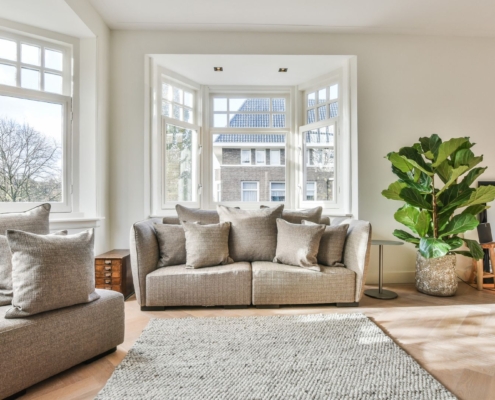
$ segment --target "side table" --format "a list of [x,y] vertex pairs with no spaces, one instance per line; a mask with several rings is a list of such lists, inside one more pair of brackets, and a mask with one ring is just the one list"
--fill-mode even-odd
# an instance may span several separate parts
[[370,297],[379,299],[383,299],[387,300],[394,299],[398,297],[397,293],[392,291],[383,289],[383,246],[388,245],[396,246],[399,245],[403,245],[403,242],[398,241],[386,240],[372,240],[370,244],[379,246],[379,289],[369,289],[364,291],[364,294]]
[[495,242],[490,243],[484,243],[480,244],[482,248],[488,250],[490,258],[490,262],[492,266],[492,273],[486,272],[484,270],[483,259],[479,260],[472,259],[472,264],[473,266],[471,275],[468,283],[473,283],[476,277],[477,290],[483,290],[483,279],[492,277],[494,280],[494,288],[495,286],[495,270],[493,270],[495,263]]
[[134,292],[131,267],[130,262],[130,254],[129,250],[113,250],[95,257],[95,278],[96,288],[100,289],[104,289],[117,291],[123,294],[125,299],[131,296]]

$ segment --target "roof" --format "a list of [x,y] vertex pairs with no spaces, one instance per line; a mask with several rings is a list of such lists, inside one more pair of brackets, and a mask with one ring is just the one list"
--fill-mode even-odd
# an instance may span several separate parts
[[[272,103],[272,112],[280,112],[285,114],[273,114],[273,128],[282,128],[286,126],[285,119],[286,103],[284,98],[247,98],[239,108],[238,111],[243,113],[234,114],[234,116],[229,123],[229,127],[242,128],[270,128],[270,100]],[[253,112],[253,114],[242,114],[247,112]]]
[[285,135],[281,134],[221,134],[213,141],[216,143],[285,143]]

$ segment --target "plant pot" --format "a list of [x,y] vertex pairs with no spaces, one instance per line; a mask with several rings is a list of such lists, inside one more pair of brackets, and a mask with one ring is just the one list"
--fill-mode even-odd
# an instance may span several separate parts
[[458,285],[456,270],[456,256],[453,254],[437,258],[425,259],[418,251],[417,255],[416,270],[416,288],[418,291],[429,295],[446,297],[455,295]]

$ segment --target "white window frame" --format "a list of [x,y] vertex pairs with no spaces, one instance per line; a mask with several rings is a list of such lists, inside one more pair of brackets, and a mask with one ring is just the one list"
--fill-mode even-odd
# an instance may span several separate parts
[[[271,202],[284,203],[286,196],[286,182],[278,181],[270,181],[270,193],[269,195],[270,199],[269,201]],[[273,189],[272,185],[274,184],[284,184],[284,201],[278,201],[272,200],[272,195],[273,191],[282,191],[279,189]]]
[[[52,206],[51,211],[55,213],[70,213],[73,209],[73,201],[72,197],[73,183],[72,160],[73,156],[72,119],[72,50],[71,46],[54,43],[50,41],[0,30],[0,38],[17,42],[17,61],[8,60],[0,58],[0,63],[17,67],[16,86],[4,85],[0,84],[0,96],[12,97],[29,100],[58,104],[62,106],[62,115],[63,119],[62,134],[62,202],[49,202]],[[40,90],[21,88],[21,67],[40,70]],[[41,56],[39,67],[21,62],[21,43],[40,47]],[[63,56],[63,71],[53,70],[44,67],[44,48],[61,52]],[[53,93],[44,91],[44,72],[53,73],[62,76],[62,94]],[[19,212],[43,203],[39,202],[0,202],[0,212]]]
[[[281,153],[281,149],[270,149],[270,166],[283,166],[282,162]],[[274,158],[273,156],[275,153],[278,154],[278,163],[273,163]]]
[[260,193],[259,190],[259,181],[241,181],[241,203],[253,203],[249,201],[243,201],[244,193],[247,192],[252,192],[255,190],[251,189],[244,189],[244,184],[247,183],[256,183],[256,190],[257,198],[256,202],[259,202]]
[[256,165],[261,166],[265,166],[266,164],[266,149],[264,148],[258,148],[260,149],[256,149],[255,152]]
[[[303,123],[299,128],[299,158],[300,166],[298,176],[298,185],[300,189],[299,204],[300,208],[309,208],[317,206],[332,210],[336,214],[347,215],[350,210],[350,168],[351,164],[349,144],[349,126],[343,112],[343,104],[348,98],[344,85],[343,71],[338,71],[337,73],[308,85],[299,87]],[[325,144],[307,146],[305,140],[305,132],[325,127],[334,125],[334,178],[332,182],[334,195],[332,200],[316,200],[310,201],[306,200],[306,168],[314,165],[309,165],[308,148],[328,148],[333,146]],[[329,105],[336,100],[329,100],[329,87],[337,83],[339,87],[339,96],[337,100],[339,113],[337,117],[329,118],[307,124],[307,117],[308,109],[319,107],[317,94],[319,89],[327,87],[327,100],[325,104],[329,113]],[[316,107],[308,107],[307,95],[316,92]],[[344,191],[341,190],[342,184],[346,186]]]
[[[241,149],[241,165],[251,165],[251,149]],[[248,156],[248,161],[246,161],[242,158],[247,154]]]
[[[246,164],[242,164],[242,155],[240,164],[246,167],[267,166],[265,152],[265,164],[256,164],[256,149],[269,149],[273,147],[278,148],[285,148],[286,157],[292,143],[293,137],[293,103],[294,105],[293,93],[290,87],[258,87],[254,86],[242,87],[236,86],[226,87],[222,86],[218,87],[208,87],[208,90],[204,97],[208,102],[208,106],[211,111],[209,116],[205,118],[208,125],[208,134],[203,137],[211,143],[204,143],[205,149],[208,145],[210,149],[205,157],[213,157],[213,136],[216,134],[258,134],[262,133],[271,134],[285,134],[285,144],[277,143],[245,143],[239,144],[239,148],[243,148],[255,149],[255,163],[250,165]],[[213,120],[214,116],[213,107],[213,98],[227,98],[227,106],[229,98],[237,98],[241,99],[250,98],[284,98],[286,105],[285,111],[286,117],[286,128],[245,128],[213,127]],[[259,208],[260,202],[258,189],[258,201],[254,202],[232,201],[215,201],[214,196],[210,195],[207,202],[210,208],[214,208],[218,204],[222,204],[234,207],[238,206],[244,208]],[[291,185],[290,180],[292,177],[286,167],[286,194],[290,193],[290,189]],[[287,208],[292,208],[290,201],[286,195],[286,200],[284,203]],[[213,167],[210,162],[211,168],[208,176],[213,176]],[[272,114],[280,114],[280,112],[275,112],[270,114],[270,120],[272,123],[273,119]],[[235,146],[237,149],[237,144],[229,143],[229,146]],[[262,114],[268,112],[246,112],[249,113],[258,113]],[[272,102],[270,99],[270,111],[272,108]],[[285,167],[287,163],[279,165]],[[213,188],[213,183],[208,184]]]
[[[199,123],[201,120],[201,114],[199,105],[200,91],[200,86],[189,80],[162,67],[157,67],[155,78],[156,112],[157,128],[152,136],[151,185],[151,215],[167,215],[178,204],[193,208],[201,208],[202,192],[201,178],[202,148],[201,127]],[[166,198],[166,128],[168,124],[182,128],[196,131],[195,140],[192,145],[194,153],[192,175],[192,188],[194,196],[192,201],[171,201]],[[193,93],[193,123],[191,123],[162,115],[162,103],[164,100],[162,94],[162,83],[166,83],[179,88]]]

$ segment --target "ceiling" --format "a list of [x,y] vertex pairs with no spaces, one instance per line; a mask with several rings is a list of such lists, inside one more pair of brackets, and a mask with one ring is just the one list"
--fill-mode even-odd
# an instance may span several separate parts
[[[292,55],[222,55],[161,54],[152,56],[158,64],[197,83],[207,85],[258,85],[281,86],[294,86],[324,75],[340,67],[345,63],[349,56],[322,56],[306,55],[302,56]],[[215,72],[212,67],[223,67],[223,72]],[[278,72],[279,68],[288,68],[288,72],[284,73]]]
[[0,0],[0,18],[9,20],[68,35],[81,38],[94,37],[94,35],[65,1],[66,0]]
[[495,1],[491,0],[307,0],[252,0],[248,1],[218,0],[89,0],[100,13],[112,29],[149,30],[215,30],[294,32],[335,32],[417,34],[467,36],[495,36]]

